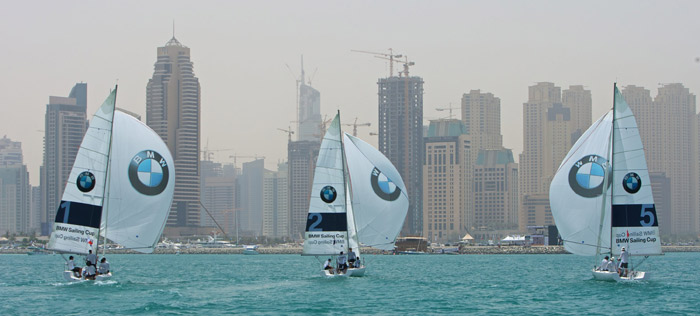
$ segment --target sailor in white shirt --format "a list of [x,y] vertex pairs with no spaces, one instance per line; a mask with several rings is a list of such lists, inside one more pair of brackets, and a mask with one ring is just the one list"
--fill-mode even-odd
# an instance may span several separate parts
[[598,270],[603,271],[608,271],[609,260],[609,256],[605,256],[600,265]]
[[88,264],[91,265],[95,266],[97,262],[97,256],[91,252],[93,251],[91,250],[89,250],[89,254],[86,257],[86,261],[90,263]]
[[80,277],[81,269],[80,267],[76,267],[74,263],[74,258],[73,256],[69,256],[69,259],[67,263],[67,270],[72,271],[76,277]]
[[103,257],[100,262],[98,273],[99,271],[99,274],[108,274],[110,271],[110,266],[108,262],[107,263],[106,258]]

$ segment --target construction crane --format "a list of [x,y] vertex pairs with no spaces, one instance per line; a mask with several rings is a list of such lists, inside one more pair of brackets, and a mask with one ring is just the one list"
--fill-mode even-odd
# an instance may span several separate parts
[[403,61],[397,59],[381,57],[382,56],[374,56],[381,59],[389,60],[391,64],[396,63],[403,64],[403,70],[398,73],[400,78],[401,77],[408,78],[409,76],[409,66],[414,66],[416,62],[409,61],[407,56],[404,56],[405,60]]
[[226,149],[208,149],[208,146],[201,150],[200,151],[202,154],[202,160],[205,161],[211,161],[213,156],[215,152],[235,150],[230,148]]
[[289,142],[291,142],[292,133],[293,135],[295,131],[291,130],[291,126],[289,126],[288,129],[284,130],[286,129],[277,128],[277,130],[278,130],[288,133],[289,137]]
[[229,158],[233,158],[234,160],[233,165],[234,163],[234,168],[236,167],[237,163],[237,158],[256,159],[254,160],[261,159],[265,159],[265,156],[258,156],[257,154],[250,156],[252,155],[237,155],[233,154],[235,155],[230,155]]
[[357,127],[360,126],[369,126],[372,124],[370,123],[362,123],[358,124],[357,122],[358,118],[356,116],[354,123],[347,123],[342,125],[349,126],[353,126],[353,136],[357,137]]
[[449,119],[452,119],[452,110],[455,109],[459,109],[459,107],[452,107],[452,105],[450,102],[449,107],[445,108],[437,108],[434,110],[439,111],[449,111]]
[[327,127],[327,125],[333,120],[331,119],[327,119],[327,115],[325,115],[323,120],[322,121],[320,125],[321,130],[321,134],[320,136],[321,138],[325,135]]
[[386,59],[390,61],[389,66],[390,77],[393,77],[393,68],[394,58],[401,58],[404,56],[400,54],[394,54],[392,48],[389,48],[389,54],[358,50],[350,50],[353,52],[363,53],[370,54],[374,55],[374,57],[384,59]]

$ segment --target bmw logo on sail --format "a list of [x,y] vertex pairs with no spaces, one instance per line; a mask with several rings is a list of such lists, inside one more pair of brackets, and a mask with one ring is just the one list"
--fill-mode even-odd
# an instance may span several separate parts
[[84,171],[78,175],[76,182],[77,188],[82,192],[88,192],[92,190],[95,186],[95,177],[92,173],[88,171]]
[[334,187],[330,186],[326,186],[321,189],[320,196],[323,201],[327,203],[331,203],[336,200],[337,194],[337,193]]
[[135,189],[142,194],[151,196],[159,194],[164,191],[168,184],[169,172],[168,164],[165,160],[159,153],[152,150],[144,150],[135,155],[131,160],[128,170],[129,178],[130,182]]
[[397,187],[395,183],[394,183],[383,174],[376,167],[372,169],[371,178],[371,185],[375,194],[384,200],[389,201],[393,201],[397,199],[400,195],[401,189]]
[[628,172],[623,179],[623,187],[625,191],[631,194],[633,194],[637,193],[640,189],[642,185],[642,183],[641,179],[638,174],[637,174],[633,172]]
[[[595,155],[588,155],[575,162],[570,171],[568,179],[570,186],[574,192],[583,197],[587,197],[589,198],[596,197],[602,194],[607,160],[601,156]],[[611,183],[608,179],[608,185]]]

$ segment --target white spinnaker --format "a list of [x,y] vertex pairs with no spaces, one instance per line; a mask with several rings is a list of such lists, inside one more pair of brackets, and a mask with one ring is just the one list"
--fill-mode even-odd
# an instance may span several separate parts
[[572,253],[580,255],[596,255],[599,236],[600,233],[600,252],[610,251],[610,193],[608,189],[605,200],[603,195],[605,174],[609,153],[613,111],[609,111],[592,125],[578,140],[566,156],[555,174],[551,183],[549,193],[551,210],[558,230],[564,242],[565,249]]
[[[344,171],[343,152],[341,140],[340,118],[337,114],[326,132],[322,141],[314,173],[314,180],[312,185],[303,250],[303,255],[338,255],[340,251],[347,252],[347,228],[346,205]],[[322,200],[323,195],[327,200]]]
[[99,226],[105,189],[112,122],[115,105],[116,93],[116,88],[106,99],[94,115],[83,138],[64,190],[61,202],[58,209],[48,245],[49,249],[65,252],[81,254],[87,254],[89,249],[96,253]]
[[117,110],[114,116],[114,130],[112,142],[112,153],[108,202],[103,213],[101,235],[127,248],[146,253],[151,253],[159,239],[168,216],[173,197],[175,180],[174,160],[166,144],[151,128],[134,117]]
[[345,152],[352,189],[352,204],[359,242],[367,246],[385,250],[392,250],[396,239],[403,225],[408,210],[409,202],[405,185],[398,171],[384,155],[372,146],[358,138],[345,133]]
[[[629,226],[613,226],[612,230],[613,234],[613,254],[619,254],[621,247],[627,247],[630,254],[635,255],[652,255],[661,253],[661,247],[658,226],[658,220],[655,212],[651,184],[647,167],[643,146],[636,121],[632,112],[619,90],[615,86],[615,104],[613,171],[613,191],[612,201],[614,213],[620,207],[629,207],[630,211],[626,214],[629,221]],[[641,184],[637,191],[624,188],[626,180],[632,182],[631,187],[641,182]],[[626,175],[635,175],[639,176],[632,178]]]

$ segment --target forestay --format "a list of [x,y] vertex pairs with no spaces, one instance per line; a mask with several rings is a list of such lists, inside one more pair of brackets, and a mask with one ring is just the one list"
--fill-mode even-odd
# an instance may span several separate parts
[[347,165],[352,191],[352,207],[357,234],[361,244],[384,250],[393,250],[394,242],[401,229],[408,210],[409,203],[405,185],[398,171],[384,155],[372,146],[358,138],[345,134],[344,142]]
[[114,119],[114,130],[112,144],[112,154],[108,197],[102,222],[101,235],[124,247],[145,253],[151,253],[161,234],[168,216],[174,192],[175,174],[173,159],[167,146],[151,128],[132,116],[117,110]]
[[653,255],[661,253],[661,249],[658,225],[658,220],[653,199],[652,190],[643,147],[638,128],[632,112],[619,90],[615,87],[615,109],[613,150],[612,227],[612,252],[616,255],[620,253],[621,247],[626,247],[628,252],[633,255]]
[[96,253],[98,236],[103,207],[103,199],[105,191],[112,124],[114,113],[116,93],[116,88],[110,94],[97,111],[90,122],[89,127],[82,141],[65,187],[62,198],[57,211],[53,228],[48,244],[48,249],[69,253],[86,254],[91,250]]
[[307,219],[303,250],[303,255],[337,255],[342,251],[347,252],[347,223],[344,166],[339,114],[335,116],[322,141],[314,174],[314,179],[311,191],[309,210]]

